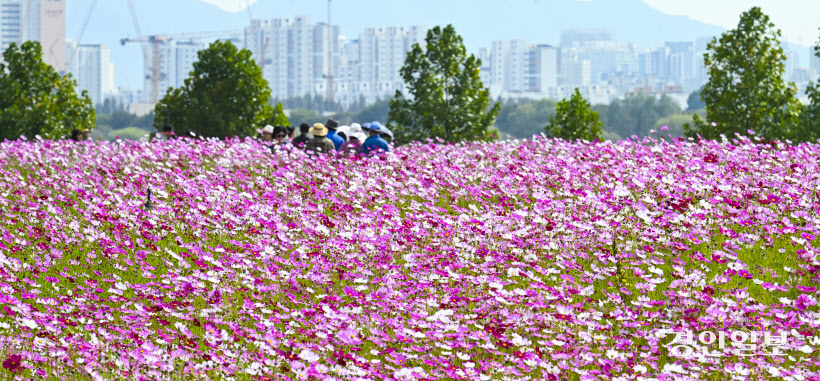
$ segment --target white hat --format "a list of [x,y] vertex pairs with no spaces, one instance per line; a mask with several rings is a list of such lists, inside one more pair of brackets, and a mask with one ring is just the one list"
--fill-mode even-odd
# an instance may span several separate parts
[[362,141],[366,140],[367,137],[366,136],[363,132],[356,132],[350,134],[350,137],[356,138],[357,140]]
[[344,125],[346,126],[341,126],[337,128],[337,134],[340,132],[344,132],[345,134],[349,134],[349,131],[352,129],[350,128],[352,127]]
[[352,133],[363,133],[363,131],[360,124],[356,123],[352,123],[350,127],[351,134]]
[[272,134],[274,130],[274,127],[270,125],[266,125],[262,130],[262,133],[268,133]]

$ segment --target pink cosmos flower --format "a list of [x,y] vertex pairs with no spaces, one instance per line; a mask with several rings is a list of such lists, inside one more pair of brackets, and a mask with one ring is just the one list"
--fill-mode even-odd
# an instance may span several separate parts
[[346,345],[351,346],[361,345],[362,341],[359,337],[359,331],[352,328],[348,328],[337,333],[336,338]]

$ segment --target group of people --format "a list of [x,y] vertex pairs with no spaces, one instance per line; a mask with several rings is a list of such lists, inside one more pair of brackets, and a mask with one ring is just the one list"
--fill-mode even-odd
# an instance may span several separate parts
[[91,131],[86,129],[82,130],[78,129],[73,129],[71,135],[71,139],[75,141],[83,141],[90,140]]
[[325,123],[317,123],[312,126],[304,122],[300,126],[300,135],[295,137],[295,127],[274,126],[267,125],[262,131],[262,141],[277,143],[268,145],[273,151],[278,146],[285,146],[290,145],[309,152],[322,153],[336,152],[342,155],[368,155],[372,153],[390,151],[388,140],[393,138],[392,132],[377,121],[361,125],[355,122],[349,126],[339,126],[337,121],[330,119]]
[[[337,121],[330,119],[325,123],[316,123],[312,126],[304,122],[299,126],[300,136],[295,136],[295,127],[276,126],[266,125],[262,131],[262,141],[273,151],[281,147],[289,146],[309,152],[322,153],[336,152],[341,155],[369,155],[373,153],[390,151],[390,142],[393,138],[393,134],[389,129],[377,121],[361,125],[355,122],[349,126],[340,126]],[[150,140],[169,140],[178,137],[174,133],[172,125],[164,125],[161,134],[152,135]],[[74,129],[70,138],[75,141],[90,140],[90,131]]]

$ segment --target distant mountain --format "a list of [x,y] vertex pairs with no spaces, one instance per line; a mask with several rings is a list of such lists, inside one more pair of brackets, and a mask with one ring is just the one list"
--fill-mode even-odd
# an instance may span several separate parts
[[[429,26],[452,24],[463,37],[469,51],[475,53],[481,47],[488,47],[493,40],[522,38],[532,43],[558,44],[562,30],[575,28],[599,28],[611,30],[615,41],[636,43],[640,47],[655,47],[666,41],[693,41],[700,37],[713,36],[723,32],[724,28],[703,23],[686,17],[666,14],[650,7],[639,0],[470,0],[416,0],[412,1],[386,0],[338,0],[333,2],[333,23],[341,26],[342,34],[355,39],[365,27],[400,25],[422,25]],[[140,0],[134,2],[143,35],[155,34],[209,31],[238,30],[248,25],[250,16],[247,10],[234,13],[224,11],[214,5],[198,0]],[[142,59],[139,44],[119,45],[120,38],[136,36],[126,0],[98,1],[82,39],[82,43],[102,43],[110,48],[116,68],[117,83],[142,88]],[[314,22],[327,22],[327,2],[323,0],[258,0],[250,9],[254,18],[290,18],[303,14],[310,15]],[[91,0],[74,0],[67,2],[67,38],[76,39],[90,4]],[[808,55],[808,47],[801,47],[798,51],[802,57]]]

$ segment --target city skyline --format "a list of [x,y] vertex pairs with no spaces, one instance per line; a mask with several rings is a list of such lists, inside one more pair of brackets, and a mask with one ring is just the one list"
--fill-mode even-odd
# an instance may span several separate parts
[[[650,92],[690,91],[703,83],[702,54],[710,35],[689,35],[685,38],[674,38],[641,45],[618,37],[625,32],[616,28],[614,33],[604,26],[607,37],[590,46],[568,46],[563,36],[540,34],[527,39],[509,38],[510,32],[479,44],[468,42],[476,35],[468,30],[463,34],[470,53],[482,59],[483,80],[493,95],[518,96],[525,93],[535,97],[562,97],[569,87],[583,86],[588,95],[598,92],[604,102],[638,88]],[[212,7],[204,3],[214,3],[230,15],[242,14],[244,34],[257,34],[250,40],[235,35],[231,38],[239,47],[251,47],[257,57],[261,55],[263,76],[269,81],[275,100],[307,94],[327,94],[328,62],[333,62],[334,92],[345,105],[366,94],[368,103],[403,89],[398,72],[406,52],[413,43],[423,43],[424,33],[429,24],[380,24],[375,28],[371,20],[353,28],[334,23],[331,29],[335,48],[331,59],[327,59],[328,48],[326,14],[315,17],[309,13],[269,17],[264,7],[269,0],[250,1],[180,0],[200,7],[190,10],[200,15]],[[77,78],[81,88],[87,88],[97,104],[122,85],[146,95],[153,84],[145,78],[142,66],[135,68],[135,62],[123,62],[123,47],[98,41],[93,34],[77,43],[68,32],[68,46],[65,65],[78,77],[96,75],[97,79]],[[207,46],[207,40],[188,41],[178,36],[161,45],[163,75],[158,87],[159,97],[169,87],[180,87],[195,60],[197,51]],[[788,59],[786,81],[807,82],[820,72],[820,65],[814,59],[809,65],[810,50],[791,44],[783,44]],[[673,13],[682,11],[655,0],[621,0],[625,13],[667,8]],[[553,4],[569,5],[565,12],[594,9],[596,1],[552,0]],[[122,8],[107,2],[98,13],[114,11],[121,16]],[[144,14],[154,10],[148,0],[137,3]],[[71,29],[77,21],[76,5],[65,29]],[[404,27],[417,30],[411,40],[406,40]],[[137,43],[126,47],[129,53],[142,52]],[[294,47],[305,52],[301,56],[283,52]],[[40,3],[32,0],[1,0],[4,4],[25,2]],[[93,14],[86,16],[93,28],[98,27]],[[143,36],[152,35],[154,28],[143,28]],[[81,52],[82,62],[66,62],[77,56]],[[134,94],[122,94],[122,99],[134,99]],[[725,10],[744,2],[733,1]],[[244,10],[241,3],[257,5]],[[236,25],[238,20],[231,20],[224,27]],[[296,34],[302,40],[294,45],[293,38]],[[384,54],[371,61],[364,57]],[[299,25],[301,18],[303,27],[293,27],[291,20]],[[97,69],[84,68],[84,61]],[[266,44],[272,39],[275,43],[270,48]],[[549,9],[536,4],[534,9]],[[293,78],[298,72],[304,78]],[[398,36],[398,41],[385,36]],[[715,30],[699,28],[699,32]],[[362,3],[370,0],[351,0]],[[274,27],[270,23],[285,24]]]

